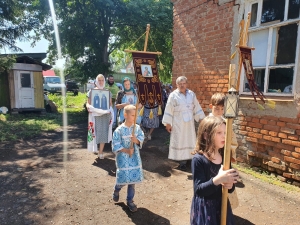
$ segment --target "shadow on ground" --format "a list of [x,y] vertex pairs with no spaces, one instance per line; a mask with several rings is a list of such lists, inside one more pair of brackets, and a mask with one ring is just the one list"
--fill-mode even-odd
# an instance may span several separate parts
[[[31,215],[40,215],[48,220],[52,218],[48,214],[56,209],[44,207],[49,200],[42,195],[44,186],[40,181],[39,171],[49,168],[57,170],[62,169],[64,159],[69,161],[69,154],[64,154],[62,142],[63,131],[57,131],[55,132],[46,132],[39,136],[31,139],[21,140],[14,142],[10,142],[0,143],[0,161],[1,165],[0,170],[0,182],[1,186],[0,191],[1,200],[0,209],[0,224],[33,224],[38,221]],[[68,127],[69,136],[72,137],[69,141],[70,145],[69,148],[74,148],[74,146],[80,146],[86,144],[82,139],[85,124],[81,124]],[[42,179],[46,179],[51,180],[51,176],[43,175]]]
[[[123,203],[116,203],[116,205],[120,206],[126,213],[133,223],[137,225],[146,225],[161,224],[165,224],[169,225],[170,223],[170,221],[169,220],[154,213],[145,208],[138,208],[138,212],[134,213],[131,212],[128,208],[126,204],[122,202]],[[152,218],[152,220],[150,221],[145,221],[144,218]]]
[[246,219],[242,218],[238,216],[234,215],[235,220],[235,224],[238,225],[256,225]]
[[116,169],[115,160],[113,160],[109,158],[100,159],[96,156],[95,155],[95,159],[92,165],[95,166],[96,166],[106,171],[107,171],[108,175],[115,177],[116,173]]

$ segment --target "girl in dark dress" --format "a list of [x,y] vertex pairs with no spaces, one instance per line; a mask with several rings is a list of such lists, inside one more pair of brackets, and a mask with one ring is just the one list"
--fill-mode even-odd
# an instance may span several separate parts
[[[230,193],[234,191],[234,183],[236,183],[238,178],[238,173],[235,169],[231,169],[224,171],[222,166],[223,156],[223,148],[225,144],[225,136],[226,126],[223,119],[216,117],[206,117],[200,123],[197,136],[197,143],[195,149],[194,156],[192,160],[192,172],[193,178],[194,196],[193,196],[190,216],[190,223],[193,225],[219,225],[221,220],[221,211],[222,187],[227,188]],[[226,223],[228,225],[233,225],[235,220],[228,200]]]

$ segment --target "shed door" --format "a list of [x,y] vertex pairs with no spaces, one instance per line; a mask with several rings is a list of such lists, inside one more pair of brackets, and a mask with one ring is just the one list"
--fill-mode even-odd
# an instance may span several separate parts
[[33,76],[32,72],[26,71],[20,71],[19,74],[19,90],[20,108],[34,108],[34,89]]

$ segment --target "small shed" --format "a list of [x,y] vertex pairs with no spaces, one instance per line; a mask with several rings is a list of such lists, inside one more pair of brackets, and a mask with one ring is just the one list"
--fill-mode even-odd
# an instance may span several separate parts
[[36,111],[45,112],[44,103],[43,78],[42,71],[51,69],[53,67],[40,61],[46,58],[46,53],[31,53],[25,54],[14,54],[17,56],[16,61],[11,69],[0,74],[0,106],[6,106],[11,113],[16,113],[26,111]]

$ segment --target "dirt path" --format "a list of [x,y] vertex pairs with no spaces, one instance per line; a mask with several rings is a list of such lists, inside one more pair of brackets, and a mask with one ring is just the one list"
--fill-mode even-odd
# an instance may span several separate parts
[[[115,160],[108,144],[105,148],[105,160],[96,160],[96,156],[86,151],[86,129],[84,124],[68,127],[69,133],[69,148],[65,156],[62,150],[62,132],[47,133],[40,137],[13,144],[0,144],[0,181],[1,185],[0,192],[1,199],[0,208],[0,224],[88,224],[128,225],[132,224],[143,225],[171,224],[178,225],[189,224],[189,213],[192,195],[192,183],[190,169],[186,172],[177,170],[177,163],[167,159],[168,151],[167,141],[169,136],[164,129],[160,128],[156,130],[151,141],[145,144],[141,152],[145,177],[145,181],[141,184],[136,185],[136,193],[135,202],[138,206],[138,212],[132,214],[125,205],[126,191],[122,189],[119,203],[114,203],[111,198],[112,190],[115,180]],[[239,197],[240,205],[234,212],[236,216],[236,224],[285,224],[294,225],[299,224],[300,216],[300,193],[289,192],[279,187],[268,184],[250,176],[242,173],[242,183],[239,183],[237,189]]]

